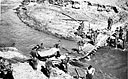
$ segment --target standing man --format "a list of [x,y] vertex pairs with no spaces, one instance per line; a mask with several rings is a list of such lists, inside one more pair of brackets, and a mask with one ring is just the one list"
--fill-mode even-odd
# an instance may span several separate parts
[[122,39],[123,43],[122,46],[122,50],[125,51],[126,50],[125,47],[126,44],[125,44],[127,41],[128,33],[127,29],[124,29],[122,35]]
[[43,43],[41,43],[38,47],[38,51],[41,51],[43,49],[47,49],[45,48]]
[[33,47],[30,53],[31,57],[31,58],[35,58],[38,57],[37,52],[37,46],[36,46],[34,47]]
[[108,25],[107,29],[110,30],[111,30],[111,27],[113,23],[113,21],[109,16],[108,21]]
[[84,46],[84,40],[83,39],[77,42],[79,52],[84,50],[83,49],[82,47]]
[[79,35],[82,37],[83,35],[84,23],[84,22],[83,20],[80,24],[79,34],[80,33]]
[[61,46],[61,40],[60,40],[53,46],[56,47],[60,48]]
[[124,39],[122,38],[123,36],[123,29],[124,28],[120,27],[119,32],[119,39]]
[[44,45],[45,44],[41,43],[40,48],[43,49],[44,49]]
[[76,34],[82,38],[83,38],[83,33],[84,35],[83,31],[84,27],[84,21],[81,21],[80,25],[77,30],[77,33]]
[[116,48],[115,49],[119,48],[118,47],[119,34],[119,28],[117,27],[115,31],[116,35],[115,40],[115,44]]
[[126,32],[126,42],[128,42],[128,29]]
[[126,42],[128,42],[128,27],[127,25],[126,32]]

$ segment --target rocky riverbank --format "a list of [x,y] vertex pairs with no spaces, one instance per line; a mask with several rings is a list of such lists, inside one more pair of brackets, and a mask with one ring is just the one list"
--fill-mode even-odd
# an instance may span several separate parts
[[[67,7],[63,7],[46,3],[42,3],[38,4],[39,3],[34,3],[30,2],[30,3],[26,5],[22,5],[17,8],[17,14],[18,16],[21,20],[23,22],[28,26],[33,28],[39,31],[44,32],[48,34],[50,34],[60,38],[71,40],[76,40],[80,38],[80,37],[75,35],[74,32],[76,32],[78,27],[80,26],[80,22],[83,21],[84,21],[84,30],[85,34],[88,32],[89,28],[93,28],[91,29],[96,30],[105,31],[102,29],[106,29],[108,25],[107,21],[110,16],[113,21],[113,25],[112,28],[113,32],[115,29],[115,25],[117,24],[121,24],[123,25],[128,22],[127,21],[128,13],[120,9],[119,7],[107,5],[103,5],[87,2],[89,1],[85,1],[82,3],[81,1],[80,5],[81,5],[80,9],[75,9],[68,6]],[[116,27],[118,27],[117,25]]]

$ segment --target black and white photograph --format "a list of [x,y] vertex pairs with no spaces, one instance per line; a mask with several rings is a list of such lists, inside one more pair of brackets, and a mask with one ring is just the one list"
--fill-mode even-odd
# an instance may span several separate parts
[[128,0],[0,0],[0,79],[128,79],[128,36]]

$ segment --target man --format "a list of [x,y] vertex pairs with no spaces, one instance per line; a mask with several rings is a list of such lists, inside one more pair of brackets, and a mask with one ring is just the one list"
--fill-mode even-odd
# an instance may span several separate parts
[[119,30],[118,26],[115,32],[116,32],[116,50],[119,46],[119,48],[124,49],[124,45],[125,35],[123,32],[123,30],[121,26]]
[[80,30],[83,31],[84,27],[84,22],[83,20],[80,24],[81,28]]
[[89,29],[89,32],[87,32],[86,37],[89,39],[91,40],[87,42],[91,44],[94,45],[95,39],[94,30],[93,29]]
[[61,70],[63,70],[66,74],[68,71],[68,65],[69,59],[68,54],[64,54],[66,55],[61,55],[58,59],[58,63],[54,65],[57,67]]
[[30,51],[31,59],[29,61],[29,65],[32,66],[33,69],[36,70],[37,70],[37,66],[38,62],[37,64],[37,58],[39,58],[39,56],[37,52],[38,52],[39,46],[40,45],[36,45],[36,46],[32,48],[31,53]]
[[38,62],[36,57],[33,57],[33,58],[29,60],[29,64],[34,70],[38,70],[37,69]]
[[126,42],[128,42],[128,30],[126,30]]
[[4,74],[3,72],[4,66],[4,62],[3,57],[0,57],[0,78],[2,78]]
[[41,66],[41,70],[46,77],[48,77],[48,79],[49,79],[52,67],[52,65],[53,65],[51,60],[47,59],[45,63],[45,66]]
[[95,68],[91,67],[93,66],[91,64],[87,69],[86,73],[85,71],[86,75],[86,79],[93,79],[93,76],[95,72]]
[[62,63],[61,63],[64,69],[62,70],[66,73],[68,73],[68,65],[70,58],[67,53],[66,55],[65,53],[65,57],[66,58],[62,59]]
[[20,3],[23,5],[28,5],[30,2],[30,0],[24,0]]
[[84,46],[84,42],[85,41],[81,40],[77,42],[79,52],[84,50],[81,48]]
[[91,31],[91,40],[90,42],[93,46],[95,43],[95,32],[92,28]]
[[40,48],[43,49],[44,49],[44,47],[43,43],[41,43]]
[[42,43],[39,45],[37,45],[37,51],[42,51],[40,50],[45,49],[44,44]]
[[32,49],[30,53],[31,57],[34,58],[36,57],[37,59],[38,55],[37,54],[38,46],[36,46],[33,48]]
[[116,36],[115,40],[116,40],[115,44],[116,48],[115,48],[116,50],[118,46],[119,34],[119,28],[117,27],[115,31],[115,35],[116,33],[115,38]]
[[119,32],[119,39],[122,39],[123,33],[123,31],[122,27],[120,27]]
[[19,13],[22,6],[23,5],[19,5],[17,8],[13,9],[13,10],[17,11],[14,13]]
[[96,43],[96,39],[98,35],[98,30],[95,30],[93,34],[93,39],[94,45]]
[[111,30],[111,27],[113,23],[113,21],[109,16],[108,21],[108,25],[107,29],[110,30]]
[[127,37],[127,30],[125,30],[122,35],[122,40],[123,42],[122,47],[123,51],[127,50],[125,49],[125,45]]
[[77,30],[77,32],[78,30],[77,35],[83,38],[84,32],[83,33],[84,26],[84,22],[83,20],[80,24],[80,25]]
[[11,63],[7,60],[5,60],[4,63],[5,67],[4,65],[4,71],[5,75],[4,73],[5,77],[4,75],[3,79],[14,79],[12,72],[12,70]]
[[55,44],[54,47],[59,48],[61,47],[61,40],[59,40],[58,43]]

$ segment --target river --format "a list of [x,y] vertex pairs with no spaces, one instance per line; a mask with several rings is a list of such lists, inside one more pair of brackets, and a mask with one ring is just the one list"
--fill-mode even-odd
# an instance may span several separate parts
[[[13,9],[4,8],[6,9],[6,11],[2,13],[2,19],[0,27],[1,28],[0,30],[0,34],[1,32],[0,36],[2,39],[0,40],[5,41],[12,40],[16,43],[16,47],[26,55],[27,54],[28,54],[32,47],[38,44],[43,43],[44,43],[44,46],[51,47],[56,43],[57,43],[58,40],[61,40],[61,45],[66,48],[69,49],[70,49],[77,46],[75,42],[73,41],[66,40],[60,39],[54,36],[43,33],[35,30],[27,26],[23,23],[22,23],[20,19],[18,18],[16,12],[15,14]],[[9,5],[8,7],[10,7]]]

